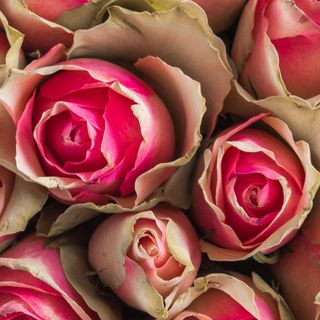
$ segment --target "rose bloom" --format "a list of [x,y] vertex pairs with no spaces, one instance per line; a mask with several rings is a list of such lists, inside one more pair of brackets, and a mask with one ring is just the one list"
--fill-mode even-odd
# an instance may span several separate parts
[[[61,261],[58,248],[50,248],[45,246],[46,239],[42,237],[37,237],[34,235],[30,235],[18,243],[12,248],[8,250],[0,256],[0,319],[18,319],[23,318],[44,320],[53,319],[65,320],[76,319],[87,320],[100,319],[98,315],[89,307],[81,296],[71,285],[66,277]],[[110,312],[110,319],[118,319],[117,315]],[[76,270],[76,265],[73,270]]]
[[314,97],[320,94],[320,80],[318,76],[320,69],[320,65],[318,59],[320,51],[320,3],[316,1],[304,0],[286,1],[276,0],[272,1],[260,0],[250,0],[243,12],[232,49],[232,57],[235,61],[239,70],[239,80],[242,85],[257,98],[261,99],[268,96],[288,95],[290,93],[306,99]]
[[[163,102],[148,85],[126,70],[103,60],[85,59],[63,61],[59,64],[69,70],[59,71],[35,88],[17,125],[17,167],[26,173],[26,166],[30,176],[42,175],[59,177],[67,186],[65,190],[51,189],[54,196],[64,202],[93,202],[99,204],[107,203],[114,196],[124,197],[132,195],[135,191],[135,185],[137,178],[158,164],[173,160],[175,147],[175,135],[171,117]],[[167,173],[153,185],[154,189],[167,178]],[[140,186],[145,197],[153,191]]]
[[240,274],[232,273],[231,275],[215,273],[195,280],[195,287],[192,287],[188,292],[181,296],[181,298],[173,307],[169,319],[178,320],[225,320],[229,319],[246,320],[288,320],[293,319],[292,315],[282,297],[278,294],[256,274],[252,274],[252,278]]
[[247,0],[226,0],[222,1],[218,0],[195,0],[195,2],[201,6],[206,13],[208,18],[209,23],[215,33],[219,33],[229,28],[236,19],[240,13],[243,7]]
[[[319,185],[319,174],[311,163],[309,145],[303,141],[295,142],[289,129],[285,123],[278,119],[262,114],[222,132],[203,153],[198,164],[192,200],[192,216],[203,233],[202,250],[208,253],[210,258],[216,260],[232,260],[245,259],[259,252],[270,253],[293,237],[301,225],[312,206],[312,199]],[[258,120],[270,130],[275,132],[278,136],[272,134],[265,130],[252,127]]]
[[191,286],[199,268],[201,260],[201,255],[198,238],[191,224],[181,210],[166,206],[159,206],[149,211],[145,211],[136,214],[124,213],[114,215],[104,221],[95,231],[89,242],[89,260],[93,268],[98,274],[104,285],[108,286],[125,302],[133,307],[146,312],[155,317],[167,317],[167,311],[178,295],[185,291]]
[[320,223],[318,207],[316,205],[315,210],[302,228],[302,232],[296,237],[285,247],[280,252],[280,257],[276,264],[272,266],[272,271],[275,277],[279,282],[279,288],[293,312],[297,320],[312,319],[319,319],[320,315],[320,240],[319,233]]

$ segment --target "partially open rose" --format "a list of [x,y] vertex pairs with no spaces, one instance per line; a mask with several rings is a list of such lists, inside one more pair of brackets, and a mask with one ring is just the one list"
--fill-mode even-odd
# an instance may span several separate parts
[[159,206],[152,210],[134,214],[124,213],[115,215],[105,220],[96,230],[89,242],[89,260],[93,268],[98,274],[104,284],[111,287],[114,292],[129,305],[146,312],[155,317],[166,317],[168,310],[177,297],[191,286],[196,276],[201,260],[201,256],[198,238],[192,226],[182,211],[167,206]]
[[[64,69],[53,75],[34,90],[17,125],[17,167],[32,177],[55,176],[65,190],[50,189],[54,196],[64,202],[93,202],[99,204],[108,203],[112,197],[128,197],[136,192],[138,178],[158,164],[168,162],[174,159],[175,149],[175,134],[172,119],[165,105],[150,87],[128,71],[115,65],[102,60],[86,59],[79,59],[60,62]],[[162,171],[162,176],[155,181],[151,188],[144,184],[138,192],[139,201],[143,200],[157,188],[170,175],[171,171]]]
[[[230,88],[231,71],[228,67],[225,49],[222,41],[214,35],[207,24],[203,10],[192,1],[178,1],[172,9],[151,13],[147,11],[137,12],[113,6],[108,9],[108,20],[93,28],[76,31],[72,47],[66,51],[62,45],[57,45],[39,59],[35,60],[22,71],[13,69],[4,86],[0,88],[0,102],[10,113],[17,127],[16,165],[26,178],[47,187],[54,196],[67,204],[78,203],[67,208],[50,229],[50,235],[56,234],[87,220],[99,211],[110,212],[135,210],[140,212],[164,200],[176,206],[186,208],[190,203],[187,189],[191,163],[202,139],[202,135],[209,136],[214,128],[225,97]],[[121,100],[121,110],[114,108],[117,99]],[[110,65],[111,61],[120,65],[126,69]],[[119,27],[119,21],[125,24],[125,28]],[[114,117],[121,118],[115,125]],[[57,126],[60,131],[51,129]]]
[[229,319],[246,320],[294,320],[282,297],[278,294],[256,274],[252,274],[252,278],[239,274],[235,274],[229,275],[225,274],[215,273],[195,280],[195,286],[182,296],[172,308],[169,319],[178,320],[225,320]]
[[[270,253],[293,237],[302,224],[312,206],[312,200],[319,185],[319,173],[311,164],[309,145],[303,141],[295,142],[289,129],[281,120],[263,114],[222,132],[204,152],[198,164],[192,202],[192,215],[204,234],[204,240],[202,240],[202,250],[208,253],[209,257],[215,260],[232,260],[245,259],[258,253]],[[251,127],[260,119],[263,124],[277,135],[262,129]]]
[[[68,280],[62,265],[59,249],[46,247],[46,238],[30,235],[0,256],[0,319],[19,319],[23,318],[30,319],[46,320],[50,319],[65,320],[94,320],[103,319],[92,309],[88,305],[81,295],[76,290]],[[120,318],[115,307],[108,306],[107,301],[101,302],[102,298],[98,298],[100,305],[100,311],[104,310],[104,319],[109,319],[116,320]],[[79,272],[79,265],[73,266],[73,270]],[[78,279],[86,276],[82,275],[78,275]],[[81,293],[85,296],[84,292]]]
[[320,65],[318,59],[320,52],[320,1],[302,0],[288,1],[276,0],[272,1],[260,0],[251,0],[244,9],[235,39],[232,51],[232,56],[238,67],[240,75],[239,80],[242,85],[257,98],[261,99],[265,97],[292,94],[307,99],[320,95]]

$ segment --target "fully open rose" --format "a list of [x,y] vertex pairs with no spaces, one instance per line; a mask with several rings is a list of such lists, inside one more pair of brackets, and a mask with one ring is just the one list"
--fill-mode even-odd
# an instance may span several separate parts
[[155,317],[165,318],[170,307],[177,297],[191,286],[196,276],[201,260],[201,256],[198,238],[192,226],[182,211],[166,206],[159,206],[152,210],[134,214],[125,213],[113,216],[105,220],[97,229],[90,240],[89,247],[89,261],[105,285],[110,286],[117,295],[128,304],[138,309],[145,311]]
[[256,274],[252,274],[252,278],[236,273],[228,274],[214,273],[201,278],[196,279],[194,287],[190,288],[175,304],[171,310],[169,319],[178,320],[226,320],[230,319],[245,320],[294,320],[287,306],[282,297],[278,294]]
[[288,95],[288,93],[302,97],[306,99],[320,95],[320,80],[318,75],[320,71],[320,65],[318,61],[320,50],[320,5],[319,1],[302,0],[288,1],[276,0],[272,1],[260,0],[250,0],[244,9],[232,50],[232,56],[236,63],[240,72],[239,81],[248,91],[259,99],[273,95]]
[[[19,319],[24,318],[42,320],[54,319],[61,320],[81,320],[96,320],[101,319],[95,311],[90,308],[78,292],[72,287],[65,274],[61,261],[58,248],[49,248],[45,246],[46,239],[42,237],[37,237],[34,235],[30,235],[0,256],[0,319]],[[112,309],[104,302],[105,319],[119,319],[116,308]],[[78,265],[72,268],[78,268]]]
[[[258,253],[270,253],[293,237],[306,217],[312,206],[312,200],[319,185],[319,174],[311,163],[309,146],[303,141],[295,142],[288,127],[281,120],[262,114],[222,132],[204,152],[199,162],[196,175],[196,181],[193,192],[192,207],[193,217],[203,233],[202,248],[213,260],[230,260],[245,259]],[[262,129],[252,127],[258,120],[277,135]]]
[[320,242],[319,231],[320,225],[319,206],[317,206],[309,219],[303,227],[301,233],[296,237],[285,247],[280,252],[280,256],[278,262],[271,268],[277,281],[279,281],[279,289],[282,293],[288,304],[292,310],[297,320],[302,320],[306,319],[315,320],[319,319],[320,315]]

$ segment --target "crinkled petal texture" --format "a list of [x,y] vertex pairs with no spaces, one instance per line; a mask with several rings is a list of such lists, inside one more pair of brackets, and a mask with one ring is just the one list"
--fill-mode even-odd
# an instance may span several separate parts
[[224,31],[229,28],[236,19],[237,18],[246,2],[246,0],[226,0],[222,2],[218,0],[213,0],[209,1],[203,0],[195,0],[195,2],[201,6],[206,13],[208,18],[209,23],[215,33],[219,33]]
[[[193,192],[192,209],[193,217],[209,241],[202,241],[202,250],[208,253],[210,258],[216,260],[232,260],[245,259],[259,252],[266,253],[272,252],[292,238],[301,225],[312,206],[312,200],[319,185],[319,174],[311,163],[309,146],[303,141],[295,142],[289,129],[281,120],[261,114],[241,124],[235,126],[221,133],[209,147],[204,152],[197,167],[196,182]],[[252,127],[259,119],[270,131],[259,128]]]
[[169,319],[178,320],[187,320],[192,319],[197,320],[227,320],[231,319],[244,320],[291,320],[293,318],[287,306],[282,297],[278,294],[256,274],[252,274],[252,278],[239,274],[233,273],[229,275],[225,274],[215,273],[195,280],[195,285],[182,295],[173,306],[169,313]]
[[15,173],[16,169],[12,164],[14,163],[15,153],[15,126],[10,116],[1,104],[0,109],[0,140],[2,141],[0,147],[0,237],[4,242],[0,247],[0,251],[9,243],[11,238],[18,232],[24,231],[30,219],[40,211],[47,199],[47,192],[40,186],[27,181],[23,179]]
[[318,75],[320,71],[320,66],[317,59],[320,51],[319,21],[320,17],[320,4],[316,1],[280,1],[253,0],[248,2],[242,16],[233,47],[232,54],[240,72],[239,82],[254,96],[259,99],[274,95],[285,95],[289,93],[307,99],[320,95],[320,81]]
[[45,238],[30,235],[5,252],[0,258],[0,319],[17,319],[24,318],[40,320],[55,319],[85,319],[89,320],[94,319],[99,319],[96,313],[89,309],[84,301],[81,297],[70,285],[65,276],[61,263],[58,248],[45,248]]
[[272,271],[277,281],[279,281],[280,289],[297,320],[310,319],[319,319],[320,313],[320,245],[319,231],[320,223],[318,206],[316,206],[310,217],[302,228],[302,232],[289,243],[284,249],[280,251],[280,257],[276,264],[272,267]]
[[[175,154],[175,134],[171,117],[165,105],[150,87],[131,73],[113,64],[98,59],[76,59],[59,63],[63,69],[53,74],[34,90],[17,124],[17,167],[30,177],[56,177],[66,190],[51,188],[51,192],[58,199],[65,203],[81,202],[108,203],[112,197],[127,197],[135,193],[135,185],[137,178],[160,163],[172,161]],[[152,185],[153,189],[144,192],[142,200],[163,183],[171,172],[167,171]]]
[[23,35],[18,31],[9,25],[7,19],[0,10],[0,85],[4,79],[7,75],[10,68],[16,67],[23,67],[25,63],[25,59],[24,54],[21,48],[23,40]]
[[116,294],[129,305],[146,312],[155,317],[163,318],[167,316],[168,310],[177,297],[191,286],[199,268],[201,260],[199,241],[192,226],[182,211],[165,205],[154,208],[152,211],[146,211],[135,214],[126,213],[115,215],[105,220],[95,231],[89,242],[89,260],[93,268],[98,274],[104,284],[111,287]]

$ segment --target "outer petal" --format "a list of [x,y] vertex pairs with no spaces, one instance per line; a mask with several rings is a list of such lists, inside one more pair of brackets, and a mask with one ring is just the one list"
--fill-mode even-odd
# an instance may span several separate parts
[[[209,316],[209,319],[218,319],[219,312],[228,317],[228,310],[232,310],[236,312],[240,312],[237,316],[240,320],[242,315],[247,312],[246,316],[250,315],[256,319],[261,320],[267,319],[273,320],[277,319],[284,320],[293,318],[283,299],[256,274],[252,274],[252,279],[240,274],[233,274],[231,275],[216,273],[207,275],[204,277],[196,279],[193,287],[183,294],[172,307],[169,311],[169,319],[185,319],[179,317],[180,312],[190,311]],[[227,304],[225,308],[219,309],[224,305],[223,299],[227,294],[225,303]],[[216,295],[216,300],[207,300]],[[215,307],[215,305],[219,300],[220,304]],[[205,293],[212,290],[210,294]],[[233,299],[236,303],[233,305]]]
[[209,23],[215,33],[219,33],[225,30],[230,27],[240,13],[243,7],[247,0],[227,0],[222,2],[214,0],[210,1],[202,0],[196,0],[195,2],[201,6],[207,14]]
[[72,42],[72,32],[63,27],[44,19],[29,11],[22,0],[13,0],[11,1],[1,1],[0,5],[0,9],[7,18],[10,24],[22,32],[26,35],[24,46],[26,50],[30,52],[38,50],[45,52],[49,50],[53,46],[58,43],[63,43],[68,46],[70,46]]
[[[117,59],[132,62],[139,58],[151,55],[158,56],[167,63],[180,68],[188,75],[201,83],[203,94],[207,101],[207,114],[204,121],[203,132],[210,135],[215,125],[217,115],[221,109],[223,100],[229,89],[229,82],[232,76],[227,60],[224,46],[221,40],[214,35],[206,23],[206,18],[202,10],[190,1],[177,2],[176,7],[166,11],[155,12],[151,14],[147,12],[137,13],[117,7],[109,8],[110,16],[106,22],[89,30],[78,30],[75,34],[74,44],[69,51],[69,57],[76,57],[92,55],[109,59]],[[185,47],[182,43],[188,43],[188,51]]]
[[[80,318],[89,320],[97,318],[95,314],[87,307],[80,295],[78,295],[68,282],[64,274],[60,260],[59,253],[57,249],[44,248],[44,238],[38,237],[31,235],[17,244],[12,248],[6,251],[0,258],[0,264],[4,267],[15,270],[21,270],[29,272],[33,277],[42,281],[62,296],[63,298]],[[29,277],[26,277],[25,280],[21,279],[20,281],[28,281]]]

